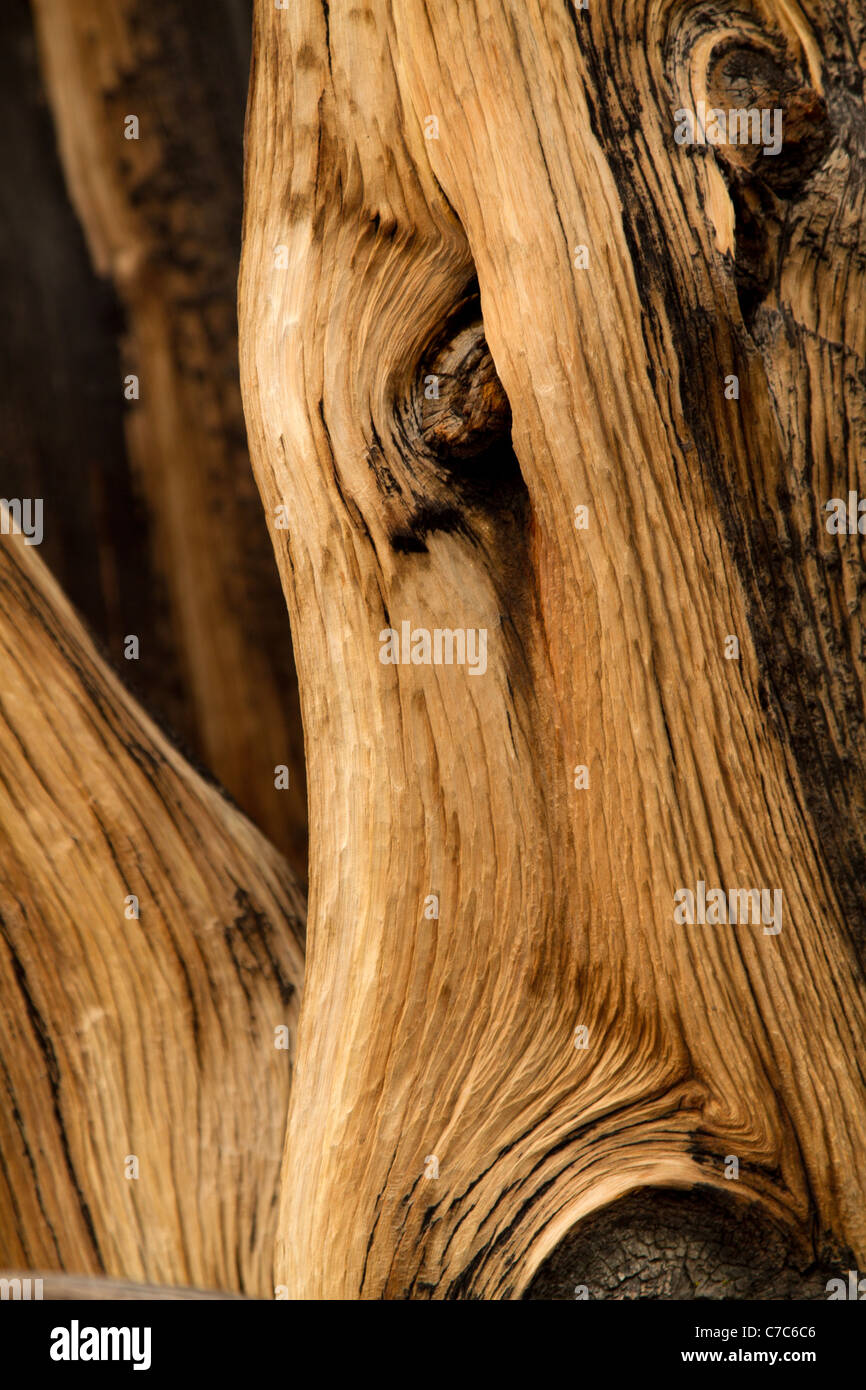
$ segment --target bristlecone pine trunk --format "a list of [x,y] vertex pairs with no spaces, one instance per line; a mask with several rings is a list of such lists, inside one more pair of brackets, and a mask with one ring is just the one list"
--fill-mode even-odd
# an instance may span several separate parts
[[[651,1186],[691,1190],[681,1204],[660,1202],[654,1266],[652,1194],[609,1234],[622,1276],[651,1292],[703,1249],[709,1291],[771,1288],[779,1260],[761,1218],[779,1222],[795,1265],[836,1246],[866,1260],[862,952],[866,922],[861,538],[826,532],[823,502],[857,488],[866,444],[864,157],[865,16],[861,3],[649,4],[645,0],[317,3],[261,4],[256,7],[240,293],[241,374],[251,445],[292,618],[307,744],[311,842],[308,969],[283,1181],[276,1278],[301,1297],[503,1297],[592,1283],[580,1224],[618,1198]],[[675,111],[707,107],[782,109],[782,150],[677,143]],[[782,928],[675,923],[674,895],[698,885],[782,892]],[[404,622],[420,629],[487,629],[486,666],[382,662]],[[710,1253],[720,1205],[734,1195],[755,1217],[727,1261]]]
[[[273,1287],[295,1298],[823,1297],[828,1271],[866,1265],[866,1102],[861,1054],[866,1010],[866,743],[863,540],[856,526],[866,447],[866,14],[860,0],[657,0],[367,0],[256,0],[239,295],[241,382],[251,454],[291,618],[306,743],[311,844],[306,971],[279,1184],[269,1143],[240,1162],[240,1200],[227,1135],[242,1149],[262,1119],[282,1134],[290,1073],[261,1055],[268,1024],[293,1024],[301,973],[301,907],[277,853],[193,775],[102,667],[42,567],[4,537],[0,748],[5,992],[15,1004],[0,1053],[22,1097],[36,1068],[65,1185],[47,1212],[30,1144],[38,1109],[4,1121],[0,1209],[20,1238],[6,1262],[35,1265],[39,1223],[78,1224],[46,1268],[268,1294],[265,1264],[274,1248]],[[157,1248],[139,1232],[138,1198],[105,1187],[136,1089],[129,1062],[157,1069],[135,1123],[155,1123],[149,1160],[179,1223]],[[115,920],[137,881],[156,915],[144,958],[139,925]],[[146,1016],[135,983],[141,959],[164,981]],[[6,1147],[21,1147],[8,1198]]]

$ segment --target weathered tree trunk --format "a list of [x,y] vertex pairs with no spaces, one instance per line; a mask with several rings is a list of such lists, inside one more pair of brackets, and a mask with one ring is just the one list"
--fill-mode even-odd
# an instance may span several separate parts
[[[31,19],[22,0],[12,0],[2,19],[5,183],[0,241],[0,287],[13,312],[2,358],[7,389],[0,415],[4,496],[41,496],[46,504],[45,558],[150,711],[170,725],[305,877],[306,833],[302,740],[291,641],[247,453],[237,369],[236,282],[240,235],[243,102],[248,70],[249,0],[232,0],[204,12],[173,0],[164,3],[33,0]],[[54,118],[38,107],[34,64],[24,57],[35,18],[42,76]],[[67,205],[54,148],[56,140],[73,208]],[[136,659],[123,660],[128,634],[140,642]],[[275,787],[275,767],[288,769],[288,787]]]
[[0,549],[0,1144],[0,1264],[274,1296],[271,1269],[278,1183],[303,966],[303,905],[287,865],[252,826],[184,763],[100,659],[44,566],[20,536],[4,535]]
[[[592,1281],[593,1229],[623,1271],[605,1296],[660,1290],[667,1266],[767,1297],[809,1291],[804,1268],[835,1253],[866,1261],[863,945],[866,925],[861,537],[825,530],[824,503],[862,485],[866,413],[864,362],[864,11],[854,0],[757,0],[734,13],[720,4],[408,0],[257,2],[248,128],[245,238],[241,269],[241,375],[253,454],[292,618],[307,739],[312,852],[308,972],[284,1171],[277,1279],[300,1297],[561,1297]],[[674,111],[698,104],[784,111],[782,150],[677,144]],[[675,919],[675,894],[699,886],[781,892],[781,916],[743,925],[692,925]],[[385,663],[384,633],[485,629],[486,665]],[[733,1256],[718,1226],[740,1223]]]

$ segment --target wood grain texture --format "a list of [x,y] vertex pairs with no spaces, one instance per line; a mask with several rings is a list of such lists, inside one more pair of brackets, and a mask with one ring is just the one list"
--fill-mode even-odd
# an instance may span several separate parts
[[[34,446],[20,454],[3,485],[32,493],[34,451],[40,461],[52,558],[63,586],[76,591],[90,572],[108,608],[100,632],[119,663],[126,633],[140,636],[140,659],[123,663],[139,697],[178,734],[290,861],[303,882],[306,875],[306,819],[303,744],[290,633],[248,457],[237,369],[236,283],[240,233],[243,103],[249,65],[249,0],[231,0],[203,11],[175,0],[169,3],[33,0],[41,68],[69,192],[100,285],[78,287],[85,300],[52,357],[50,326],[62,321],[74,283],[63,235],[40,197],[28,216],[53,236],[34,270],[39,289],[26,294],[47,343],[40,356],[43,400],[52,376],[69,383],[65,436],[75,433],[88,402],[112,391],[121,415],[84,449],[73,440],[61,447],[29,415],[16,432]],[[113,305],[116,362],[106,362],[97,324]],[[139,400],[123,399],[127,374],[139,377]],[[17,195],[13,227],[27,218],[26,193]],[[123,136],[128,114],[139,119],[139,139]],[[289,768],[289,787],[275,788],[275,767]],[[51,285],[51,269],[61,261],[62,289]],[[87,537],[91,556],[82,563],[81,537]],[[19,243],[18,264],[30,262]],[[97,430],[89,416],[85,434]]]
[[[303,967],[303,902],[286,863],[253,826],[187,766],[102,662],[46,569],[20,535],[0,540],[0,1144],[0,1264],[271,1296],[278,1177]],[[285,1028],[288,1048],[276,1049],[277,1028]]]
[[12,1285],[11,1299],[15,1299],[15,1279],[22,1281],[22,1293],[27,1286],[24,1281],[30,1280],[30,1298],[35,1298],[36,1280],[41,1280],[42,1298],[46,1301],[112,1301],[200,1301],[205,1300],[244,1301],[243,1295],[160,1285],[137,1284],[127,1281],[59,1274],[50,1271],[0,1270],[0,1280],[7,1279]]
[[[241,375],[254,464],[268,517],[285,505],[291,528],[272,532],[295,633],[308,759],[312,848],[308,972],[284,1170],[277,1277],[298,1297],[516,1298],[589,1216],[644,1188],[718,1189],[775,1225],[799,1270],[828,1252],[866,1261],[863,924],[862,542],[825,533],[823,502],[863,483],[864,13],[846,0],[758,0],[738,9],[668,0],[594,0],[590,3],[298,0],[285,10],[257,0],[246,150],[246,212],[240,288]],[[676,144],[673,111],[724,91],[784,107],[789,141],[770,172],[749,153]],[[675,924],[674,893],[697,883],[783,892],[783,930]],[[381,663],[380,632],[411,628],[487,629],[488,668]],[[466,425],[429,418],[420,404],[431,361],[462,377]],[[739,376],[740,399],[725,398],[726,375]],[[724,659],[727,636],[739,638],[739,660]],[[424,916],[428,894],[440,897],[439,919]],[[575,529],[575,507],[588,507],[588,530]],[[490,388],[493,364],[511,411]],[[643,1210],[633,1240],[647,1242]]]

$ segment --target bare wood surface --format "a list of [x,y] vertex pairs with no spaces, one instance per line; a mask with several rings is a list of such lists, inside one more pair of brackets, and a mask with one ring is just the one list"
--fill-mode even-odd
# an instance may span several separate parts
[[0,1264],[273,1296],[272,1263],[278,1181],[303,968],[303,901],[286,863],[251,824],[187,766],[102,662],[46,568],[21,536],[4,535],[0,544],[0,1109]]
[[[241,375],[256,474],[269,518],[284,505],[290,530],[272,531],[295,632],[308,756],[312,848],[308,978],[286,1152],[277,1276],[302,1297],[518,1297],[589,1216],[642,1189],[711,1187],[771,1221],[804,1266],[827,1250],[866,1259],[863,1070],[864,787],[861,542],[825,532],[823,502],[863,483],[864,13],[846,0],[763,0],[736,17],[720,6],[592,0],[589,9],[543,3],[296,3],[284,10],[258,0],[247,138],[246,211],[240,290]],[[675,144],[673,111],[720,92],[726,104],[781,105],[790,124],[779,164]],[[699,883],[783,892],[783,930],[675,923],[674,894]],[[410,628],[487,629],[487,667],[381,663],[381,632]],[[460,379],[449,384],[449,419],[423,405],[432,362]],[[728,374],[739,376],[740,398],[725,397]],[[631,1248],[647,1243],[643,1212]]]
[[15,1281],[22,1281],[21,1298],[29,1280],[30,1298],[35,1298],[36,1280],[41,1282],[41,1298],[46,1301],[211,1301],[215,1300],[232,1301],[243,1300],[244,1295],[182,1287],[148,1284],[137,1284],[127,1281],[59,1274],[51,1271],[3,1270],[0,1274],[0,1281],[7,1280],[11,1286],[10,1297],[14,1301],[16,1294]]
[[[247,451],[237,369],[236,285],[241,213],[241,137],[249,45],[249,3],[233,0],[204,14],[178,0],[169,3],[33,0],[40,60],[66,180],[101,287],[86,300],[58,359],[42,360],[40,394],[46,393],[46,375],[72,383],[65,432],[75,434],[88,402],[101,399],[108,384],[122,414],[123,444],[106,430],[82,455],[53,446],[35,470],[46,479],[48,543],[62,583],[78,583],[94,564],[77,549],[82,532],[99,560],[96,580],[106,599],[104,639],[136,692],[179,735],[290,861],[303,882],[306,875],[306,819],[303,744],[290,633]],[[42,315],[41,338],[48,341],[70,295],[71,254],[57,231],[64,271],[53,314]],[[94,352],[99,321],[111,307],[121,330],[114,364]],[[27,496],[35,484],[32,452],[9,443],[19,454],[4,487],[17,481]],[[20,274],[8,293],[40,321],[41,296],[21,292]],[[41,430],[31,419],[45,411],[31,402],[31,418],[15,424],[23,443]],[[37,241],[42,258],[32,271],[41,282],[58,251]],[[131,632],[141,639],[139,659],[123,662],[122,638]],[[10,198],[12,226],[28,219],[19,194]],[[138,377],[139,399],[123,398],[128,374]],[[139,121],[138,139],[124,138],[129,115]],[[132,503],[123,493],[122,469],[131,470]],[[288,787],[275,787],[275,768],[289,769]],[[27,264],[26,235],[15,260]],[[130,584],[127,565],[138,564],[137,582]],[[16,159],[25,173],[34,163]],[[40,206],[28,218],[47,217]]]

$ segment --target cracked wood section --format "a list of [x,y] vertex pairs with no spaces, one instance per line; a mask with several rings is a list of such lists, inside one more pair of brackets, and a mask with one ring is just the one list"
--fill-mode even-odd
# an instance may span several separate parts
[[[91,642],[36,554],[19,536],[3,535],[0,552],[0,1087],[0,1264],[273,1296],[272,1265],[278,1182],[303,967],[303,903],[287,865],[252,825],[186,765],[95,654]],[[275,1049],[275,1027],[288,1027],[289,1050]],[[129,894],[139,898],[140,918],[125,917]],[[137,1158],[138,1178],[125,1176],[131,1155]]]
[[[273,534],[296,637],[308,762],[312,848],[308,972],[286,1153],[277,1276],[299,1297],[518,1297],[585,1217],[642,1188],[710,1185],[774,1221],[802,1269],[824,1249],[866,1260],[861,924],[864,920],[860,541],[823,532],[822,504],[863,477],[864,19],[856,4],[766,0],[739,11],[660,0],[594,0],[587,12],[564,3],[298,0],[286,11],[256,4],[240,293],[241,376],[255,469],[267,512],[285,504],[291,529]],[[776,80],[800,150],[780,177],[712,148],[676,145],[673,113],[727,84],[767,92]],[[465,401],[502,417],[486,364],[459,339],[472,298],[512,419],[479,461],[461,448],[450,383],[447,428],[428,429],[416,403],[431,362],[466,363]],[[675,924],[674,893],[697,885],[782,890],[783,931]],[[487,628],[488,668],[380,663],[381,630]],[[739,69],[723,61],[734,40],[747,54]],[[725,398],[726,375],[739,375],[740,399]],[[739,638],[739,660],[724,659],[727,635]],[[725,1179],[726,1156],[739,1158],[738,1182]],[[424,916],[427,895],[439,895],[439,918]],[[589,787],[574,788],[575,766],[589,768]]]

